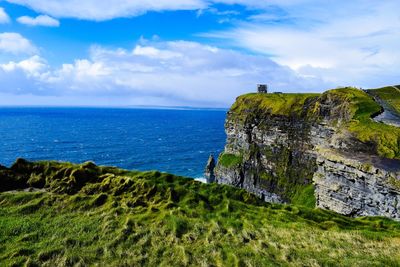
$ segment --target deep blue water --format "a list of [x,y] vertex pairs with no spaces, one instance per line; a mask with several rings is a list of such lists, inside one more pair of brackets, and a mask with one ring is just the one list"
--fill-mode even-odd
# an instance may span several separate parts
[[32,160],[50,160],[67,161],[78,163],[90,160],[100,165],[110,165],[127,169],[148,170],[157,170],[195,178],[201,177],[208,157],[210,153],[218,154],[222,151],[225,142],[224,123],[226,112],[221,110],[172,110],[150,109],[112,109],[90,108],[0,108],[0,164],[8,166],[12,164],[16,158],[21,157]]

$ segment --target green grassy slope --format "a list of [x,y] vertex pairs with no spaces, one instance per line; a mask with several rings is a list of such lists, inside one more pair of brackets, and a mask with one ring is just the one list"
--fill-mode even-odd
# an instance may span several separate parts
[[322,265],[337,266],[397,266],[400,261],[400,224],[384,218],[369,218],[351,219],[331,212],[297,206],[265,204],[245,191],[216,184],[204,184],[188,179],[158,172],[129,172],[113,168],[99,167],[92,164],[74,165],[66,163],[45,162],[32,164],[21,160],[10,169],[0,168],[0,191],[25,187],[29,184],[44,188],[47,192],[4,192],[0,194],[0,265],[31,266],[39,265],[50,266],[96,265],[105,266],[314,266]]
[[243,160],[242,156],[235,155],[233,154],[221,153],[218,159],[218,163],[225,167],[230,167],[239,165]]
[[386,102],[391,108],[399,114],[400,114],[400,86],[389,86],[387,87],[370,90],[369,91],[371,94],[376,95],[382,100]]
[[381,110],[380,106],[365,92],[357,89],[349,88],[332,90],[324,93],[330,95],[329,96],[347,104],[346,107],[349,110],[350,118],[344,126],[358,139],[365,143],[369,143],[374,145],[378,155],[388,158],[400,159],[400,128],[376,122],[370,118]]

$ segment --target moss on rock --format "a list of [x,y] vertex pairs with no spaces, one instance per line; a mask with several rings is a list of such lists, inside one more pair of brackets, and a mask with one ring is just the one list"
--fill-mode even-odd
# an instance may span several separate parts
[[221,153],[218,160],[219,164],[223,166],[228,168],[230,167],[239,166],[243,161],[243,155],[239,155],[226,153]]

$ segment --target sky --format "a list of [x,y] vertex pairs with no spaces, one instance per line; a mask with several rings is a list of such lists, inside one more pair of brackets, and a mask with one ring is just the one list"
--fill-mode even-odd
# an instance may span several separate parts
[[323,0],[106,0],[0,0],[0,106],[131,106],[140,105],[214,107],[229,107],[238,95],[255,91],[257,83],[267,83],[271,91],[292,92],[320,92],[341,86],[355,86],[365,88],[373,88],[400,83],[400,0]]

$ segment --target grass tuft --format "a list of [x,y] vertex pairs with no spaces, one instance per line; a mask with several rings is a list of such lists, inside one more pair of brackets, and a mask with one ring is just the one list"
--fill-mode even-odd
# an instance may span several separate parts
[[232,154],[226,153],[221,153],[219,157],[218,162],[219,164],[225,167],[230,167],[237,166],[241,164],[243,160],[243,156],[239,155]]
[[[204,184],[185,178],[157,172],[130,172],[113,168],[89,166],[96,174],[82,184],[68,184],[73,170],[83,167],[66,163],[40,162],[29,164],[29,168],[20,163],[18,175],[23,174],[21,169],[26,170],[26,178],[32,174],[45,174],[45,192],[0,192],[0,266],[84,266],[88,265],[125,266],[316,266],[336,265],[347,266],[395,266],[400,260],[400,223],[380,217],[353,219],[328,211],[293,205],[267,204],[243,190],[216,184]],[[308,188],[301,194],[295,195],[294,199],[303,204],[312,190]],[[1,182],[0,188],[5,188]]]

